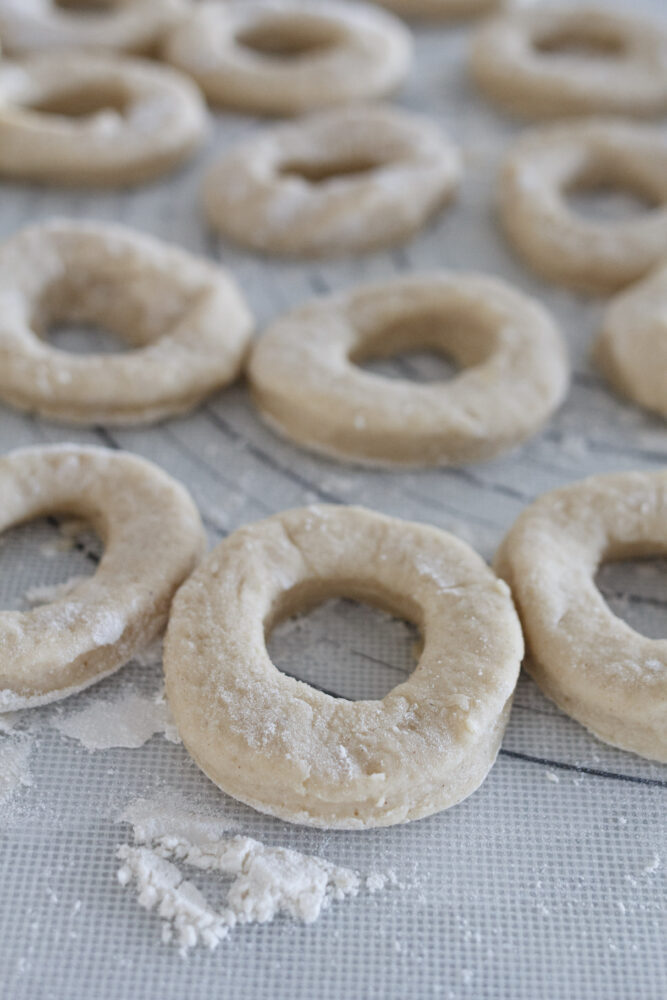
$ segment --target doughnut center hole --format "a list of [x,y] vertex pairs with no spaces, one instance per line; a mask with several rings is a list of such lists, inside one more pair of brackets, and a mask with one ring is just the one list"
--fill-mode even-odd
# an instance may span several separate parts
[[259,23],[239,31],[236,35],[236,43],[257,54],[271,59],[288,60],[311,56],[332,48],[340,41],[340,33],[334,26],[305,17],[265,18]]
[[297,177],[311,184],[322,184],[334,180],[359,177],[368,174],[382,166],[379,160],[368,157],[345,155],[341,154],[340,158],[335,159],[319,160],[291,160],[282,164],[279,171],[282,176]]
[[65,11],[80,14],[89,14],[106,13],[112,10],[119,5],[119,0],[53,0],[56,7]]
[[307,612],[302,611],[281,620],[268,632],[267,647],[271,660],[279,670],[333,696],[353,700],[380,700],[397,685],[405,681],[416,665],[420,636],[417,626],[376,607],[343,597],[334,597],[323,601]]
[[83,355],[106,355],[125,352],[131,349],[130,345],[118,334],[95,324],[59,322],[49,327],[45,337],[52,346],[58,350],[68,353]]
[[616,58],[624,53],[625,47],[624,40],[614,33],[580,25],[577,29],[564,27],[534,38],[533,45],[536,51],[545,55],[581,59],[601,58],[605,59]]
[[667,558],[661,557],[617,560],[604,562],[598,570],[595,580],[597,586],[612,612],[638,632],[650,639],[667,639]]
[[644,215],[659,206],[660,201],[649,188],[647,184],[643,184],[638,180],[634,181],[627,177],[617,178],[609,171],[591,170],[573,181],[566,189],[567,202],[571,210],[583,217],[597,222],[608,223],[624,222]]
[[0,609],[6,610],[25,611],[63,596],[63,586],[80,578],[90,576],[95,572],[103,551],[103,544],[91,524],[75,515],[62,515],[36,519],[9,528],[0,534]]
[[484,324],[476,323],[461,312],[452,309],[452,314],[440,314],[428,312],[404,316],[364,333],[362,343],[348,355],[350,362],[379,377],[429,384],[447,382],[460,373],[462,369],[482,363],[493,350],[493,336]]
[[123,115],[127,112],[129,104],[128,98],[121,88],[110,86],[106,87],[96,86],[88,90],[78,88],[53,94],[41,101],[29,104],[30,109],[36,113],[74,118],[87,118],[104,111],[111,111]]

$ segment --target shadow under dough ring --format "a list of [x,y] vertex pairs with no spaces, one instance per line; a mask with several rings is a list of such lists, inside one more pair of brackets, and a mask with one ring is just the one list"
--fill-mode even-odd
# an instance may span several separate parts
[[[257,809],[293,822],[328,828],[358,828],[389,825],[423,817],[461,801],[481,784],[496,756],[506,724],[523,648],[522,633],[508,590],[472,549],[451,535],[428,526],[401,521],[357,507],[316,506],[285,512],[237,531],[210,554],[175,598],[165,643],[164,664],[168,698],[181,738],[200,767],[223,790]],[[381,700],[348,701],[336,698],[282,673],[270,662],[265,636],[279,621],[335,595],[368,602],[414,622],[422,631],[423,649],[413,673]]]
[[667,418],[667,259],[645,279],[613,299],[606,310],[602,327],[594,347],[595,360],[602,371],[619,392],[641,405]]
[[503,542],[495,561],[496,570],[510,585],[523,625],[527,648],[526,668],[551,700],[606,742],[649,758],[667,762],[667,640],[646,638],[613,614],[594,582],[600,562],[645,556],[667,556],[667,473],[630,473],[596,476],[544,495],[522,513]]
[[656,116],[667,111],[667,28],[662,21],[644,18],[633,12],[624,13],[599,6],[582,5],[563,7],[553,4],[537,5],[501,14],[480,26],[473,38],[470,60],[472,74],[479,87],[491,100],[512,112],[529,117],[558,117],[593,114]]
[[398,87],[408,73],[413,46],[408,30],[390,14],[365,5],[297,0],[267,0],[221,3],[215,0],[197,5],[190,16],[170,33],[163,49],[167,60],[192,76],[212,103],[253,113],[279,115],[297,115],[313,109],[384,97]]
[[274,126],[240,144],[211,168],[204,183],[204,206],[209,220],[222,234],[256,250],[285,255],[337,255],[368,251],[407,240],[455,193],[461,171],[459,154],[446,137],[427,119],[391,108],[377,106],[323,111],[290,124]]
[[396,14],[407,19],[455,19],[480,16],[491,13],[502,7],[504,0],[374,0],[378,4],[391,10]]
[[0,611],[0,711],[5,712],[43,704],[66,697],[92,684],[116,670],[157,637],[165,624],[170,603],[176,588],[187,578],[205,549],[205,538],[198,513],[186,489],[156,466],[129,453],[66,444],[17,450],[0,457],[0,531],[43,516],[67,514],[88,521],[104,543],[104,552],[93,576],[77,584],[66,596],[28,612]]
[[[592,119],[543,127],[525,133],[511,149],[502,166],[499,187],[499,211],[504,230],[516,250],[531,268],[554,282],[592,292],[611,292],[642,277],[667,254],[667,135],[657,128],[615,120]],[[633,191],[650,203],[645,212],[624,221],[591,220],[567,205],[568,192],[593,190],[607,187]]]
[[169,67],[124,56],[70,52],[29,56],[19,62],[0,61],[0,175],[25,180],[68,185],[119,186],[144,182],[173,169],[192,153],[203,141],[207,124],[206,108],[197,87],[186,77]]
[[[315,300],[278,319],[258,341],[249,361],[248,374],[254,399],[267,421],[297,443],[344,460],[369,464],[453,464],[490,458],[536,432],[565,396],[570,378],[566,349],[554,322],[539,304],[499,280],[485,276],[451,272],[411,277],[363,286],[349,293]],[[361,361],[425,347],[451,356],[465,368],[450,381],[425,384],[378,376],[359,367]]]
[[146,52],[156,45],[169,27],[178,21],[188,11],[187,0],[91,0],[84,11],[73,2],[69,8],[55,0],[0,0],[0,38],[5,49],[11,53],[24,53],[40,50],[91,48],[97,50],[120,50],[134,52]]
[[[126,424],[151,422],[188,410],[208,394],[232,381],[240,372],[251,335],[252,321],[233,279],[215,264],[130,229],[103,223],[55,220],[23,230],[0,247],[0,398],[15,407],[57,420],[81,424]],[[79,355],[53,348],[44,338],[50,326],[68,322],[95,324],[119,334],[134,350],[123,353]]]

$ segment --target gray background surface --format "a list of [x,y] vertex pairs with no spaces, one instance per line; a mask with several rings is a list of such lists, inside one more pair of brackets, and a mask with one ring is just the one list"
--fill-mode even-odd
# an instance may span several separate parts
[[[667,994],[665,805],[667,769],[605,746],[561,713],[522,677],[500,758],[483,787],[464,804],[428,820],[384,831],[334,834],[298,829],[255,813],[222,795],[193,765],[184,749],[156,736],[142,749],[90,753],[50,727],[57,714],[127,689],[156,691],[160,668],[132,666],[66,704],[25,713],[19,724],[30,744],[31,787],[23,788],[1,812],[0,975],[2,995],[15,1000],[161,1000],[224,997],[252,1000],[437,997],[482,1000],[662,1000]],[[314,293],[350,287],[357,281],[440,267],[487,271],[541,297],[558,319],[570,345],[574,374],[570,397],[546,429],[517,452],[490,463],[445,471],[369,472],[315,458],[278,439],[260,423],[242,384],[216,396],[187,418],[140,430],[72,430],[0,408],[0,448],[68,440],[125,447],[157,462],[189,486],[202,512],[212,545],[237,526],[285,508],[318,500],[363,503],[387,513],[432,523],[460,534],[488,558],[521,509],[540,493],[594,472],[664,468],[667,458],[665,425],[615,397],[588,361],[589,347],[604,305],[537,282],[509,252],[493,220],[493,177],[503,147],[519,129],[476,96],[464,75],[465,27],[419,30],[415,69],[398,103],[428,112],[458,140],[465,153],[466,171],[459,200],[407,247],[361,259],[309,266],[266,260],[219,243],[207,230],[198,211],[199,182],[206,161],[258,125],[243,117],[216,115],[208,148],[187,169],[170,179],[131,193],[66,193],[4,183],[0,203],[0,237],[53,214],[121,221],[220,260],[236,274],[261,325]],[[363,872],[395,870],[401,885],[336,904],[309,928],[285,919],[236,931],[213,955],[200,948],[184,961],[174,948],[160,944],[157,918],[139,909],[132,892],[115,884],[115,849],[129,834],[116,820],[127,800],[170,788],[232,818],[237,831],[322,856]],[[381,697],[411,665],[409,640],[402,626],[340,601],[274,637],[270,648],[283,669],[351,697]],[[44,542],[56,536],[52,527],[40,525],[7,533],[0,549],[0,603],[17,607],[26,587],[92,571],[93,562],[79,551],[45,559]],[[599,579],[613,608],[646,634],[664,637],[667,600],[663,564],[607,566]],[[614,214],[629,207],[619,195],[586,208]],[[418,377],[433,377],[433,361],[420,357],[409,361]],[[218,894],[214,879],[202,877],[196,883]]]

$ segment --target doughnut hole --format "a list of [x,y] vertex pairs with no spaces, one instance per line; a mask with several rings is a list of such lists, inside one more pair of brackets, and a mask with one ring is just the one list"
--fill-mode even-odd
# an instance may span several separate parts
[[49,593],[50,588],[59,588],[77,578],[90,576],[95,572],[103,551],[103,542],[92,525],[75,514],[69,515],[65,513],[36,519],[7,529],[0,534],[0,610],[26,611],[39,604],[50,603],[63,593]]
[[596,584],[612,612],[638,632],[650,639],[667,639],[667,557],[647,557],[608,561],[601,564],[595,579]]
[[610,26],[598,25],[579,21],[576,25],[564,25],[554,30],[536,35],[532,41],[533,48],[541,54],[550,56],[587,59],[596,58],[617,58],[625,53],[627,47],[622,36]]
[[256,23],[239,31],[235,37],[236,43],[260,56],[271,59],[296,59],[321,53],[337,45],[343,38],[343,32],[334,25],[324,20],[296,15],[272,15],[267,13]]
[[370,173],[384,165],[379,160],[365,157],[342,157],[338,159],[319,161],[292,160],[282,164],[280,168],[280,175],[285,176],[297,177],[311,184],[321,184],[333,180],[349,177],[354,177]]
[[118,0],[54,0],[55,6],[67,12],[71,12],[77,14],[87,14],[106,13],[119,6]]
[[657,191],[651,180],[639,172],[631,172],[620,165],[610,162],[603,164],[591,162],[568,184],[564,192],[570,209],[578,215],[598,222],[607,223],[623,222],[647,213],[659,207],[663,201],[662,192]]
[[71,270],[46,289],[35,305],[31,319],[31,328],[37,336],[50,342],[53,347],[64,352],[92,355],[115,353],[144,347],[159,339],[180,323],[194,303],[196,295],[185,295],[181,292],[170,292],[160,283],[159,303],[145,293],[146,285],[140,281],[135,284],[129,281],[122,285],[111,276],[106,278],[83,268],[75,272]]
[[469,317],[462,314],[442,315],[426,313],[406,316],[389,326],[382,326],[365,337],[363,345],[349,355],[349,361],[380,378],[394,378],[420,383],[446,382],[458,374],[463,368],[482,363],[491,353],[494,347],[493,339],[483,325],[472,323]]
[[391,599],[373,598],[371,603],[346,597],[344,588],[333,589],[314,598],[297,587],[297,594],[285,594],[271,621],[266,624],[267,648],[272,661],[279,670],[333,696],[353,700],[380,700],[397,685],[405,681],[416,665],[421,646],[421,634],[415,622],[404,620],[392,606]]
[[128,112],[131,102],[130,96],[126,93],[122,87],[97,85],[91,88],[81,89],[71,89],[49,95],[42,100],[31,102],[27,106],[32,112],[48,115],[55,115],[76,118],[86,118],[105,111],[111,111],[123,116]]

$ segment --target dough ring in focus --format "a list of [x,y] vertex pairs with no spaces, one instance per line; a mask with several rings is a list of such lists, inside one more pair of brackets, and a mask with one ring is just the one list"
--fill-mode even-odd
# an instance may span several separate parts
[[667,472],[651,473],[626,473],[591,477],[543,496],[522,513],[503,543],[494,563],[499,574],[509,583],[522,620],[527,648],[527,668],[548,697],[604,741],[646,757],[667,762],[667,639],[653,640],[640,634],[614,615],[596,586],[595,577],[600,562],[645,556],[667,556]]
[[[401,521],[355,507],[315,506],[286,512],[237,531],[214,550],[179,592],[174,602],[165,643],[164,666],[169,703],[184,744],[207,775],[226,792],[257,809],[288,821],[327,828],[358,828],[389,825],[423,817],[459,802],[479,786],[495,759],[506,724],[523,649],[522,632],[508,591],[473,550],[451,535],[428,526]],[[269,659],[265,637],[277,622],[336,595],[368,602],[414,622],[422,631],[424,647],[414,672],[381,700],[349,701],[335,698],[280,672]]]
[[204,185],[204,205],[210,222],[226,236],[259,251],[290,255],[337,255],[367,251],[407,240],[454,194],[461,173],[459,153],[433,124],[421,117],[385,107],[363,107],[320,112],[292,124],[273,126],[240,144],[211,168]]
[[98,50],[119,50],[142,53],[153,49],[163,36],[166,30],[176,23],[188,10],[187,0],[89,0],[87,10],[78,9],[75,0],[67,4],[53,0],[0,0],[0,37],[5,48],[12,53],[24,53],[40,50],[92,48]]
[[175,168],[203,142],[207,120],[205,105],[196,85],[172,68],[123,56],[70,52],[33,55],[19,62],[0,61],[0,174],[21,180],[73,185],[123,186],[143,182]]
[[391,10],[398,15],[410,19],[455,19],[480,16],[496,11],[504,6],[503,0],[374,0],[378,4]]
[[[342,459],[371,464],[448,464],[481,460],[495,455],[535,433],[566,395],[570,371],[565,348],[554,322],[540,305],[499,280],[475,274],[438,273],[363,286],[355,291],[310,302],[278,320],[256,344],[247,371],[255,400],[268,422],[300,444]],[[424,347],[452,355],[466,369],[450,381],[425,384],[375,375],[357,366],[360,361]]]
[[554,4],[538,5],[507,12],[481,25],[473,38],[471,50],[471,70],[476,83],[490,99],[514,113],[531,117],[544,117],[595,114],[654,116],[667,112],[667,25],[631,12],[625,13],[588,5],[561,7]]
[[600,368],[620,393],[667,418],[667,260],[645,279],[617,297],[609,305],[594,350],[595,358]]
[[[22,230],[0,248],[0,398],[18,408],[66,422],[86,424],[119,424],[151,422],[189,409],[213,391],[229,383],[240,373],[253,323],[233,280],[219,267],[185,251],[123,227],[103,223],[54,220]],[[97,324],[120,335],[135,349],[126,353],[81,355],[58,350],[42,338],[50,325],[68,322]]]
[[88,521],[104,542],[105,550],[94,575],[78,584],[66,596],[28,612],[0,611],[0,712],[9,711],[42,704],[69,696],[118,669],[157,637],[164,627],[173,593],[190,573],[205,550],[205,537],[196,508],[185,488],[153,464],[123,452],[67,444],[23,449],[0,456],[0,531],[46,515],[68,514]]
[[409,31],[388,13],[364,5],[296,0],[262,0],[222,3],[215,0],[199,4],[188,19],[169,34],[163,50],[167,60],[192,76],[211,101],[222,106],[259,114],[294,115],[318,108],[383,97],[397,88],[408,73],[413,45]]
[[[595,119],[537,128],[521,137],[506,158],[500,175],[499,210],[506,234],[527,264],[547,278],[571,287],[596,292],[611,292],[642,277],[667,254],[667,136],[660,130],[644,125],[611,120]],[[627,220],[611,222],[589,219],[567,206],[566,195],[571,190],[616,186],[636,192],[652,204],[645,212]]]

